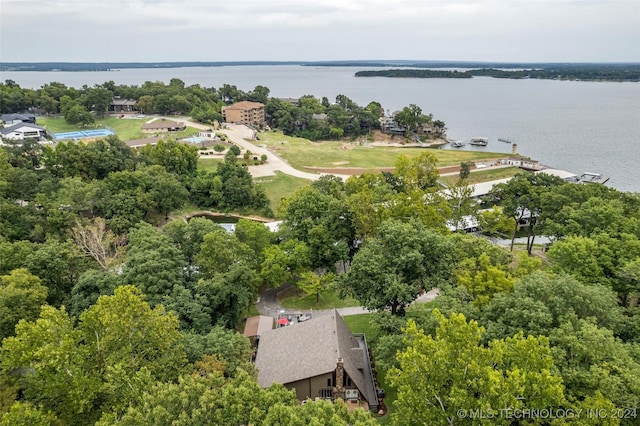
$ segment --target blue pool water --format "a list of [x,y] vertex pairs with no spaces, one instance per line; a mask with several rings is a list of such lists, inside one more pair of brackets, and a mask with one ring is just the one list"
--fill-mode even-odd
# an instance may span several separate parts
[[188,137],[190,138],[185,138],[181,140],[190,143],[199,143],[204,141],[208,139],[207,138],[201,137]]
[[91,130],[82,130],[66,132],[56,133],[52,134],[56,140],[79,139],[101,137],[104,137],[115,134],[111,130],[105,129],[93,129]]

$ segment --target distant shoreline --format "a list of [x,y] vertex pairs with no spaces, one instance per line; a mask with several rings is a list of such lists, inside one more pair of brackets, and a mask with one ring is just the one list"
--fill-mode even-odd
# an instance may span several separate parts
[[579,67],[552,67],[536,69],[525,69],[515,70],[491,68],[486,68],[463,70],[406,69],[368,70],[355,72],[356,77],[416,78],[443,78],[466,79],[477,77],[488,77],[506,79],[536,79],[555,80],[601,82],[640,82],[640,66],[631,66],[625,67],[591,67],[587,66]]
[[[292,65],[318,67],[354,67],[401,68],[405,70],[393,70],[412,74],[416,71],[430,71],[425,68],[438,69],[437,73],[452,72],[439,69],[450,68],[465,69],[469,70],[478,69],[485,71],[492,69],[507,70],[514,72],[531,71],[544,71],[564,74],[578,72],[586,77],[590,73],[596,73],[598,77],[613,74],[618,76],[622,73],[636,73],[640,76],[640,62],[622,63],[537,63],[458,61],[386,60],[353,60],[351,61],[195,61],[173,62],[0,62],[0,71],[23,72],[88,72],[93,71],[97,72],[116,71],[127,69],[150,69],[204,67],[255,66],[288,66]],[[417,70],[411,70],[407,68],[417,68]]]

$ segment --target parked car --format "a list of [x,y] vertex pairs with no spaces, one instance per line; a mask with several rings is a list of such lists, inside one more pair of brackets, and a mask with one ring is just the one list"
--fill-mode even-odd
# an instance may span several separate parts
[[312,316],[305,314],[298,316],[298,320],[299,322],[303,322],[308,320],[312,318],[310,317]]

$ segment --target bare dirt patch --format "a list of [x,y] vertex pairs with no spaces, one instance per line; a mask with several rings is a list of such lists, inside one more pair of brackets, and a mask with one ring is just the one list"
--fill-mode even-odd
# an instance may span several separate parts
[[[322,173],[344,175],[360,175],[366,172],[375,173],[379,173],[384,171],[392,172],[396,169],[393,167],[371,168],[360,168],[354,167],[350,168],[338,167],[333,168],[313,167],[308,166],[304,169],[318,173]],[[449,174],[455,174],[460,172],[460,166],[448,166],[438,168],[439,173],[441,176]],[[471,171],[476,170],[476,166],[471,166]],[[337,162],[331,164],[338,165],[338,163],[349,163],[347,162]]]
[[342,175],[360,175],[366,172],[377,173],[384,171],[393,172],[394,168],[393,167],[385,168],[333,168],[311,167],[305,167],[307,170],[318,173],[322,173]]

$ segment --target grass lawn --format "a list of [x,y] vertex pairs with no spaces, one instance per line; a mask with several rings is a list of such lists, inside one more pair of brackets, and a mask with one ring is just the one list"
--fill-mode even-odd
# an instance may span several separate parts
[[225,159],[222,157],[215,157],[199,157],[197,166],[199,170],[203,170],[207,172],[216,172],[218,164],[222,163]]
[[276,171],[276,176],[258,178],[254,181],[259,184],[264,188],[267,198],[269,199],[272,210],[277,214],[278,209],[282,199],[290,196],[298,189],[308,185],[311,183],[309,180],[288,175],[278,171]]
[[353,333],[364,333],[367,339],[368,344],[377,339],[379,331],[373,328],[370,324],[371,313],[367,313],[365,314],[351,315],[343,317],[346,324]]
[[[379,332],[370,325],[370,319],[373,314],[360,314],[358,315],[347,316],[343,317],[346,324],[353,333],[364,333],[366,337],[368,345],[371,347],[373,342],[377,340]],[[385,390],[386,394],[384,401],[388,410],[386,416],[378,416],[374,413],[373,416],[381,424],[390,424],[390,414],[393,408],[392,405],[397,397],[397,393],[396,389],[389,386],[385,381],[386,371],[379,369],[377,375],[379,387]]]
[[[485,169],[471,172],[467,181],[469,184],[473,184],[512,177],[519,173],[523,173],[522,169],[515,167],[505,167],[507,168]],[[439,179],[449,186],[454,185],[460,176],[456,175],[447,176],[443,176]]]
[[[113,129],[120,140],[125,141],[140,139],[151,136],[150,134],[144,134],[140,127],[150,119],[148,118],[141,119],[131,118],[121,119],[115,116],[107,116],[103,118],[95,117],[95,124],[88,128],[104,128],[107,126]],[[81,129],[81,126],[77,124],[70,125],[61,117],[52,118],[44,117],[38,117],[38,124],[43,126],[51,133],[73,131]],[[190,136],[198,133],[198,129],[192,127],[188,127],[184,132],[171,133],[171,136],[177,139]]]
[[371,415],[381,424],[391,424],[391,415],[394,409],[393,402],[397,400],[397,390],[386,383],[385,377],[387,372],[382,370],[378,370],[378,374],[377,378],[378,382],[380,388],[384,389],[386,395],[384,399],[384,403],[387,408],[387,413],[383,416],[379,416],[375,414]]
[[299,296],[295,287],[291,287],[278,295],[278,302],[280,306],[290,309],[308,310],[315,309],[326,309],[347,307],[354,306],[358,306],[358,302],[352,299],[341,300],[335,291],[328,290],[320,293],[318,302],[316,302],[316,295],[307,295],[301,292]]
[[[306,139],[291,137],[275,132],[263,132],[259,134],[260,142],[286,160],[294,167],[300,169],[307,167],[320,167],[324,168],[341,167],[372,168],[393,167],[400,153],[412,158],[424,152],[426,148],[378,147],[367,147],[354,143],[326,141],[322,142],[312,142]],[[432,149],[428,150],[438,158],[438,166],[444,166],[459,165],[461,162],[503,157],[504,154],[488,152],[462,151]]]

